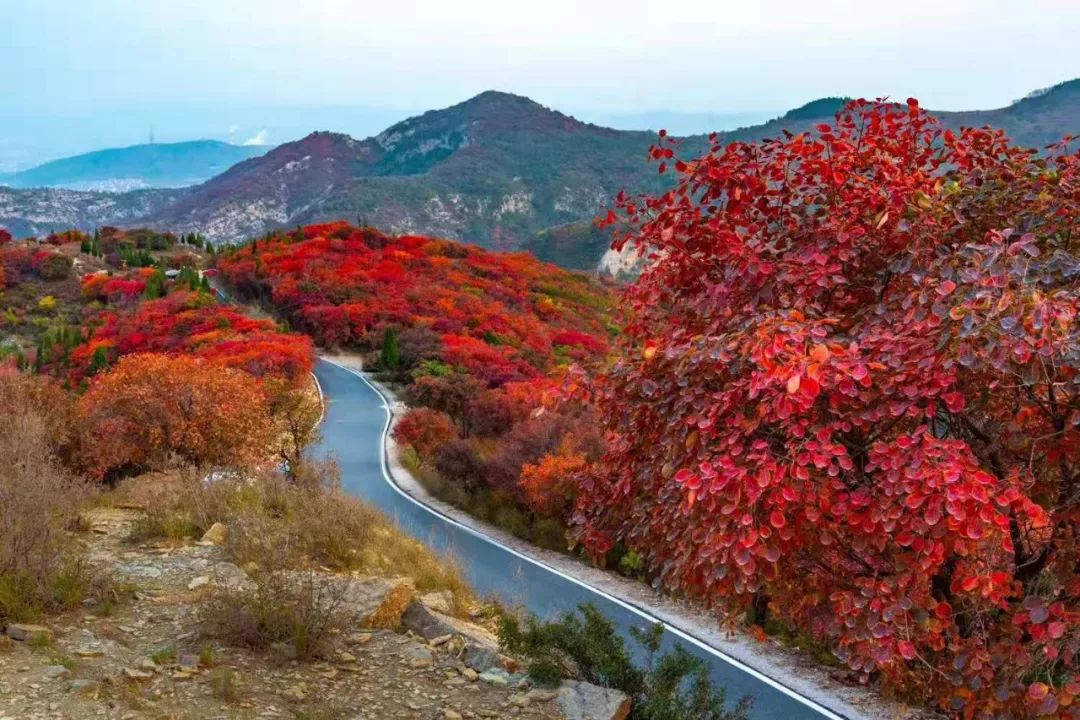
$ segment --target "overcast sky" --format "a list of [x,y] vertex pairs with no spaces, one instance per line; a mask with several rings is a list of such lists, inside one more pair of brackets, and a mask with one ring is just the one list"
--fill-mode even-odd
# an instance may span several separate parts
[[406,108],[444,107],[490,87],[526,94],[550,106],[628,112],[651,109],[721,112],[784,109],[826,94],[918,96],[926,106],[945,110],[1001,106],[1031,90],[1080,75],[1080,0],[702,0],[666,1],[543,0],[1,0],[3,19],[0,97],[6,105],[52,108],[75,104],[102,107],[159,101],[357,105]]

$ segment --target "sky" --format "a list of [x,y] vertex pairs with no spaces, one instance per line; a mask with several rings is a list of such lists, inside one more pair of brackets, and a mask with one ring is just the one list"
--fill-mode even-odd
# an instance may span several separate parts
[[[261,127],[253,115],[272,109],[309,110],[319,122],[334,122],[333,109],[350,109],[359,125],[458,102],[487,89],[509,90],[579,116],[642,113],[648,111],[775,114],[823,95],[915,97],[936,110],[1002,107],[1030,91],[1080,76],[1080,0],[741,0],[683,0],[679,2],[584,0],[162,0],[2,0],[0,130],[9,130],[10,144],[62,142],[64,131],[86,134],[89,126],[122,129],[137,143],[156,124],[165,135],[183,132],[179,119],[190,115],[189,125],[237,142],[256,139],[278,143],[294,137],[274,137],[272,117]],[[359,121],[358,109],[375,110],[374,119]],[[25,127],[13,134],[19,115]]]

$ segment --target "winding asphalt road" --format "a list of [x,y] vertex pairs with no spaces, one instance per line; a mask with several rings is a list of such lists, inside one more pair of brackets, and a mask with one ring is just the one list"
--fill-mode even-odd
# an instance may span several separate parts
[[[401,528],[437,550],[450,553],[460,561],[468,581],[483,596],[495,595],[508,604],[521,604],[540,617],[551,618],[588,601],[596,606],[622,630],[632,626],[644,627],[657,620],[643,611],[505,547],[422,504],[396,487],[388,469],[384,442],[391,415],[385,399],[361,374],[320,359],[314,372],[329,401],[323,426],[323,439],[316,452],[338,459],[345,489],[375,505],[396,520]],[[666,627],[665,644],[682,646],[707,662],[714,680],[725,687],[730,701],[746,696],[754,700],[750,715],[755,720],[784,720],[821,719],[840,720],[844,717],[677,629]]]

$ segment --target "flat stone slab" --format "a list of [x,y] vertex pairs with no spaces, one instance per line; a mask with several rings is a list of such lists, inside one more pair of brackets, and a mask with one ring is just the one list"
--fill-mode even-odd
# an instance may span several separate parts
[[567,720],[625,720],[629,715],[631,708],[631,702],[628,696],[618,690],[600,687],[586,682],[571,680],[564,680],[559,688],[557,697],[559,706]]
[[48,628],[40,625],[20,623],[16,623],[7,626],[6,633],[12,640],[31,642],[46,642],[52,639],[52,631]]

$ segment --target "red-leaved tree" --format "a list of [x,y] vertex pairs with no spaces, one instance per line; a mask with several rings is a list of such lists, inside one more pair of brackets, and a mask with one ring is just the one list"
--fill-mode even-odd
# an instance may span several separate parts
[[683,162],[663,137],[652,156],[677,172],[678,186],[661,196],[619,200],[630,229],[617,243],[634,243],[650,260],[628,296],[632,316],[623,339],[622,360],[595,381],[593,391],[610,433],[609,453],[581,479],[576,518],[587,546],[601,554],[620,542],[646,556],[666,584],[720,605],[766,610],[828,644],[850,667],[915,693],[930,693],[946,710],[967,717],[1077,716],[1080,591],[1080,327],[1076,318],[1080,300],[1080,158],[1063,144],[1042,155],[1010,145],[1001,132],[985,129],[945,130],[912,100],[905,105],[856,101],[816,131],[752,144],[715,142],[706,156]]

